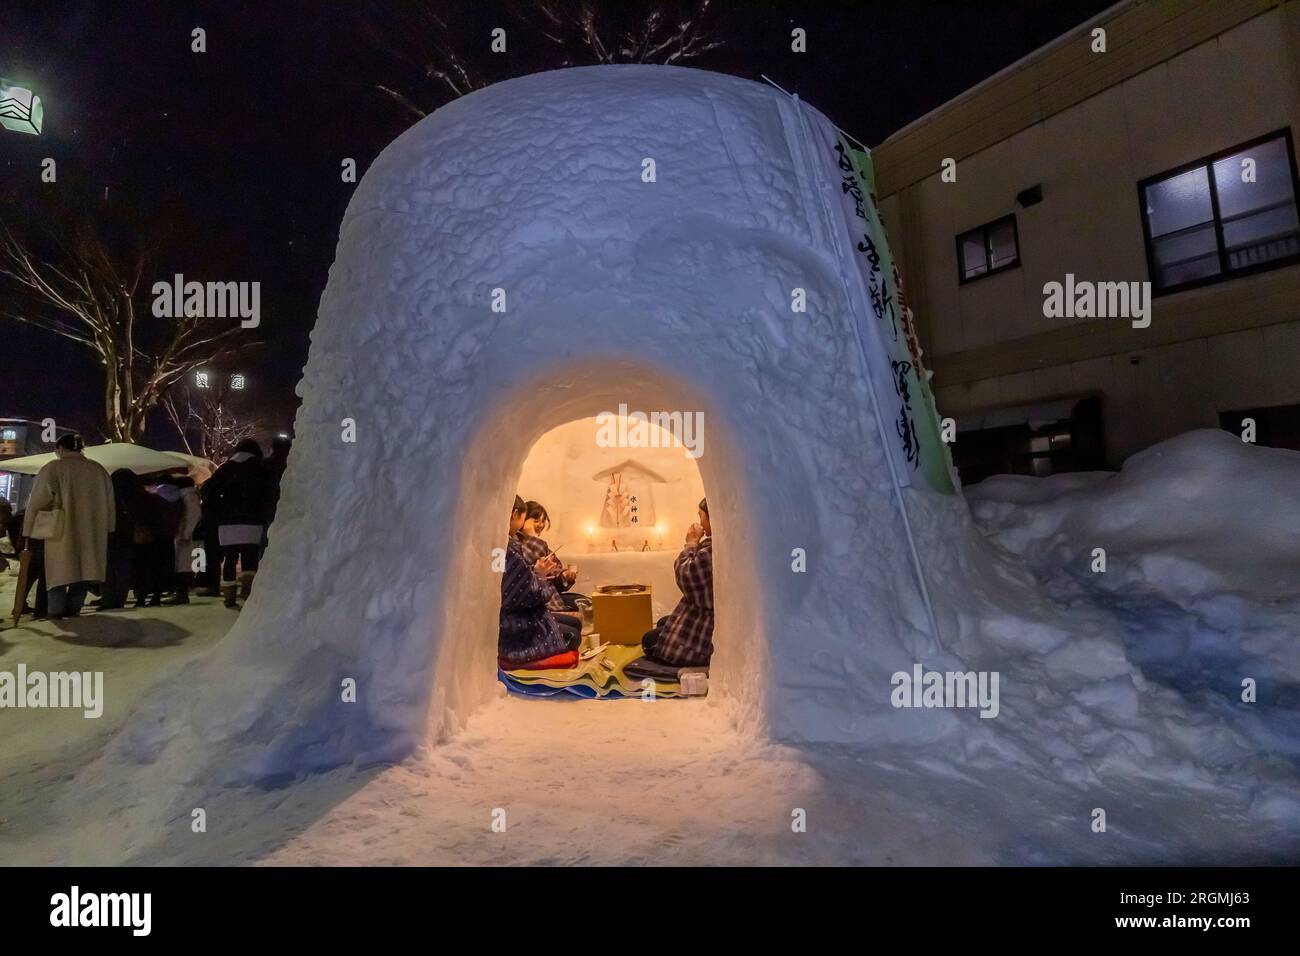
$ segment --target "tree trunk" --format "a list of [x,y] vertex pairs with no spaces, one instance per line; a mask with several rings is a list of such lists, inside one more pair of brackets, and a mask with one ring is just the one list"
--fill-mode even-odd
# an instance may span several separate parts
[[106,369],[104,385],[105,389],[104,400],[105,429],[106,435],[111,441],[118,442],[129,440],[124,437],[120,401],[121,392],[118,380],[119,369],[114,355],[105,360],[112,363],[112,367]]

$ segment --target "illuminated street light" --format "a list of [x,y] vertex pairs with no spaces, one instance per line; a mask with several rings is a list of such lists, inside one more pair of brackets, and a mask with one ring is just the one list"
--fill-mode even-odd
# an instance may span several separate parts
[[40,134],[43,122],[43,105],[40,98],[30,90],[13,85],[8,80],[0,79],[0,125],[9,130],[36,135]]

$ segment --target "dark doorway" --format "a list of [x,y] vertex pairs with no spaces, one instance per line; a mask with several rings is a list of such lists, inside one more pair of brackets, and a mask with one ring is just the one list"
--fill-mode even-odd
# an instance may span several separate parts
[[1012,474],[1042,477],[1063,472],[1101,470],[1105,468],[1105,459],[1101,399],[1094,397],[998,410],[976,417],[972,430],[960,431],[953,446],[953,456],[963,485],[971,485],[995,474]]
[[1253,419],[1255,423],[1255,444],[1300,451],[1300,404],[1288,405],[1220,412],[1220,427],[1241,438],[1245,418]]

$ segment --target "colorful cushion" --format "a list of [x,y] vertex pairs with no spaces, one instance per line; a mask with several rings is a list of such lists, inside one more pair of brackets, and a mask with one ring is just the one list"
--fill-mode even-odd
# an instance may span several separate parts
[[499,667],[504,671],[560,669],[567,669],[577,667],[579,660],[579,651],[572,650],[524,664],[517,664],[507,661],[499,661]]

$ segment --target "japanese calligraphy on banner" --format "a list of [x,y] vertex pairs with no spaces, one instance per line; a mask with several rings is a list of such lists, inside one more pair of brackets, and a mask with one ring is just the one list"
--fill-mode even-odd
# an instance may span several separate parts
[[941,440],[939,421],[932,394],[920,359],[921,351],[914,324],[880,217],[874,193],[874,173],[869,153],[855,149],[831,127],[822,131],[820,149],[836,190],[865,299],[863,305],[862,342],[871,371],[880,408],[894,442],[892,449],[900,478],[905,484],[920,479],[937,492],[955,493],[947,446]]

